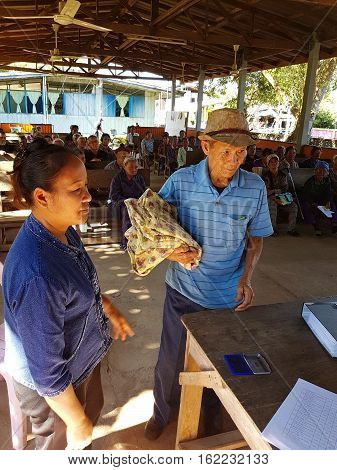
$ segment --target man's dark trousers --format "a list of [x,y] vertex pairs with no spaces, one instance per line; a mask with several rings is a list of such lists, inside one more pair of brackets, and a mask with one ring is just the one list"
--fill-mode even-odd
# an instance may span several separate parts
[[[158,425],[165,426],[168,424],[172,411],[179,405],[181,388],[179,385],[179,374],[184,368],[184,363],[186,339],[186,330],[180,319],[182,315],[196,312],[206,310],[205,307],[193,302],[166,284],[166,295],[163,314],[163,327],[162,331],[159,355],[155,370],[154,396],[155,400],[154,409],[154,417],[155,421]],[[203,403],[207,408],[212,407],[217,407],[220,403],[212,389],[204,389]]]

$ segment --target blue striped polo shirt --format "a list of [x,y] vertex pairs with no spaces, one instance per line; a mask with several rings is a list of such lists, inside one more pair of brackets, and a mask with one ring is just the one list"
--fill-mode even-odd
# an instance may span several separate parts
[[186,269],[177,262],[171,262],[166,275],[166,282],[174,289],[194,302],[208,308],[231,308],[239,304],[235,300],[238,281],[243,274],[245,257],[245,251],[247,236],[264,237],[270,236],[273,232],[268,208],[265,184],[258,175],[238,169],[230,183],[220,194],[210,180],[208,169],[208,158],[196,165],[176,171],[166,182],[160,191],[159,196],[177,208],[178,221],[181,225],[202,247],[203,252],[200,264],[197,268],[191,271]]

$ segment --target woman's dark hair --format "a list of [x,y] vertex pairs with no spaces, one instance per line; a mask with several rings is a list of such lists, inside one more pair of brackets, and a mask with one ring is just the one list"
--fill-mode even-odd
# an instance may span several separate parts
[[110,139],[110,135],[107,133],[103,133],[101,136],[101,142],[103,142],[103,140],[105,137],[109,137]]
[[293,146],[289,146],[287,147],[286,147],[285,151],[285,155],[287,155],[291,150],[295,150],[295,147]]
[[33,206],[33,193],[36,188],[41,188],[49,192],[58,174],[72,156],[76,156],[74,152],[64,147],[59,146],[47,143],[43,138],[40,139],[35,139],[26,149],[20,150],[14,160],[13,171],[9,173],[13,189],[13,203],[17,207],[29,208]]
[[272,154],[273,152],[274,151],[270,148],[265,148],[262,153],[262,156],[266,157]]

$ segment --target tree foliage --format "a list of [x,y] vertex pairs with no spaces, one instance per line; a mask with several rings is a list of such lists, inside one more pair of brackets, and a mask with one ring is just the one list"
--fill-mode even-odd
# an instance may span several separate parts
[[336,120],[336,116],[329,111],[323,109],[319,109],[316,115],[313,125],[313,127],[320,128],[333,129],[337,126]]
[[[301,111],[303,94],[306,76],[307,64],[300,64],[247,74],[245,98],[245,104],[247,108],[256,105],[269,105],[273,107],[280,105],[284,105],[288,107],[297,121]],[[325,94],[331,90],[337,88],[337,58],[334,58],[320,61],[316,77],[316,87],[312,110],[313,119],[316,115],[320,104]],[[235,80],[233,77],[224,77],[210,83],[205,91],[211,96],[226,95],[227,86]],[[224,104],[229,107],[236,107],[236,100],[232,98]]]

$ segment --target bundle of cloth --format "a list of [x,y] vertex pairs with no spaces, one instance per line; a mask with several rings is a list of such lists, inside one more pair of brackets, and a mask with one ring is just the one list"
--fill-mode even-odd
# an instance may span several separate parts
[[158,196],[159,195],[148,188],[139,199],[130,198],[124,201],[127,208],[132,225],[126,232],[125,236],[128,240],[128,251],[131,261],[132,268],[134,272],[141,276],[146,276],[161,262],[169,256],[174,250],[182,245],[186,245],[196,249],[198,253],[196,260],[193,264],[184,265],[185,268],[190,270],[198,266],[202,254],[202,250],[198,243],[178,224],[176,216],[176,211],[175,207],[171,205]]

